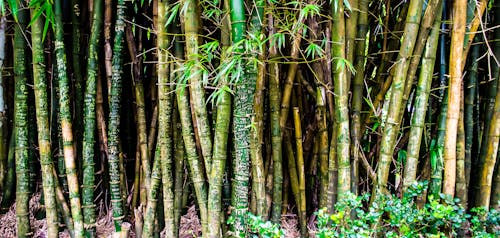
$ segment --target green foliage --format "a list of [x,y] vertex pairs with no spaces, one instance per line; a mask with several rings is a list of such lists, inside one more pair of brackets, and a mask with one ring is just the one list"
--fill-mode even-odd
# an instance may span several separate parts
[[[248,213],[246,217],[247,217],[249,235],[250,237],[273,238],[280,238],[285,236],[285,230],[281,229],[279,224],[272,223],[271,221],[265,221],[259,216],[253,215],[252,213]],[[235,217],[231,215],[228,219],[227,224],[231,224],[235,221]]]
[[436,199],[430,196],[428,203],[421,208],[418,207],[414,200],[421,195],[427,188],[427,182],[420,182],[412,185],[408,192],[403,198],[399,198],[394,195],[381,195],[366,208],[363,206],[369,202],[369,195],[356,196],[350,193],[336,204],[334,214],[327,214],[326,209],[318,210],[317,215],[317,237],[371,237],[381,233],[388,237],[417,237],[421,235],[428,237],[454,237],[461,233],[469,234],[475,237],[498,237],[500,233],[499,225],[500,217],[500,212],[493,210],[488,212],[483,209],[472,209],[471,214],[466,213],[465,209],[460,206],[457,199],[452,199],[441,194],[440,198]]
[[[422,208],[418,207],[415,201],[427,189],[428,181],[413,183],[406,194],[401,198],[394,195],[379,195],[369,206],[370,194],[364,194],[359,196],[349,193],[337,202],[335,206],[335,213],[329,215],[326,208],[321,209],[315,213],[317,217],[315,236],[319,238],[340,237],[376,237],[383,233],[385,237],[455,237],[462,235],[477,237],[500,237],[500,211],[493,209],[488,211],[483,208],[472,208],[470,214],[459,204],[459,200],[450,198],[441,193],[439,199],[430,196],[428,201]],[[285,231],[280,226],[269,221],[263,221],[260,217],[250,214],[247,215],[249,230],[252,237],[267,237],[271,238],[284,237]],[[230,217],[227,223],[231,223],[234,219]]]

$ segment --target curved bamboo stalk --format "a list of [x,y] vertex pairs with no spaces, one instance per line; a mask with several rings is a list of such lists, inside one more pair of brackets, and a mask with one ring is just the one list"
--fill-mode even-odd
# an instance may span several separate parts
[[[208,227],[209,237],[221,237],[222,210],[221,198],[223,178],[226,167],[227,149],[231,110],[231,95],[225,88],[229,86],[227,76],[223,75],[219,82],[219,86],[222,91],[217,102],[216,123],[213,152],[213,159],[209,176],[208,209],[208,220],[210,221]],[[231,60],[228,56],[228,52],[227,51],[230,45],[230,22],[228,16],[224,16],[221,31],[221,35],[222,53],[221,58],[222,66],[227,60]],[[224,6],[226,11],[229,10],[229,5],[228,1],[224,1]]]
[[205,91],[202,82],[202,76],[199,59],[199,33],[200,25],[198,1],[196,0],[187,0],[184,2],[186,11],[184,13],[184,29],[186,42],[185,53],[188,62],[194,63],[189,73],[190,87],[190,92],[194,116],[195,116],[196,126],[198,132],[203,159],[207,174],[210,172],[212,156],[212,139],[210,123],[208,119],[205,96]]
[[392,84],[392,92],[389,105],[387,119],[383,130],[381,147],[380,150],[380,155],[377,172],[377,189],[384,191],[386,188],[389,174],[389,170],[395,145],[395,141],[399,131],[401,107],[403,107],[402,102],[403,98],[405,81],[409,64],[408,60],[413,51],[420,23],[422,7],[422,1],[412,0],[409,4],[408,12],[405,25],[404,34],[405,36],[402,41],[401,46],[394,70],[394,76]]
[[438,8],[433,10],[438,11],[438,13],[434,22],[433,28],[429,37],[426,43],[421,65],[422,65],[416,90],[414,108],[411,120],[411,127],[408,146],[407,149],[407,156],[404,170],[403,191],[406,192],[409,186],[415,182],[417,169],[419,160],[422,137],[425,121],[430,92],[435,61],[439,36],[439,28],[441,20],[441,3]]
[[[158,201],[160,186],[162,182],[161,159],[161,152],[160,145],[159,143],[155,151],[153,166],[151,174],[151,181],[149,193],[147,197],[147,201],[146,210],[144,214],[144,220],[142,233],[142,237],[153,237],[155,223],[155,219],[157,219],[156,212],[158,205]],[[174,228],[173,230],[173,226],[167,227],[167,232],[173,234]],[[172,214],[173,216],[173,210],[171,210]]]
[[451,62],[450,60],[449,73],[450,75],[448,93],[448,109],[446,119],[446,126],[443,157],[444,160],[443,193],[452,197],[454,197],[456,177],[456,145],[458,121],[460,106],[460,90],[462,82],[462,66],[464,59],[462,59],[464,37],[465,32],[467,0],[458,0],[454,2],[453,9],[453,25],[450,55]]

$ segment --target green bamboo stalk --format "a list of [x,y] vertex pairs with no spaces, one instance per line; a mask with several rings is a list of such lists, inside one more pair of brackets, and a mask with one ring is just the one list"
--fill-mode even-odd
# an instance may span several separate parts
[[[292,143],[289,133],[285,131],[284,134],[284,144],[286,153],[286,157],[288,168],[288,173],[289,183],[297,205],[298,207],[301,203],[301,198],[299,188],[300,187],[299,176],[297,172],[297,166],[294,154]],[[302,215],[303,214],[299,213],[299,219],[302,219]],[[281,210],[285,211],[286,206]]]
[[[163,200],[163,213],[165,225],[166,237],[173,237],[177,234],[174,219],[174,189],[173,166],[174,161],[173,154],[174,151],[172,137],[173,128],[172,121],[172,103],[173,99],[171,95],[171,78],[169,72],[168,53],[168,49],[170,42],[167,32],[166,26],[167,16],[169,5],[169,1],[162,1],[158,3],[157,9],[159,16],[157,24],[157,40],[158,66],[157,70],[158,90],[158,120],[159,126],[157,142],[157,147],[159,147],[159,156],[162,180]],[[149,195],[154,195],[152,190]],[[146,219],[145,224],[150,221]],[[153,184],[151,184],[151,189],[153,188]]]
[[[175,127],[173,133],[175,145],[174,144],[175,164],[175,189],[174,187],[175,195],[174,202],[175,206],[174,217],[174,222],[176,230],[174,235],[178,236],[181,216],[186,204],[185,201],[190,188],[189,184],[186,184],[187,178],[189,176],[187,172],[185,172],[188,165],[185,164],[186,156],[182,133],[182,123],[180,119],[179,108],[176,103],[173,119],[173,124]],[[174,38],[174,54],[177,60],[183,60],[184,56],[184,53],[182,41],[178,38]],[[170,75],[171,79],[175,79],[180,74],[175,71],[177,66],[176,62],[170,62]],[[179,25],[177,17],[176,22],[172,30],[173,34],[177,34],[181,31]],[[175,89],[176,85],[171,87]],[[178,101],[174,100],[174,104]]]
[[[71,237],[74,237],[74,229],[73,220],[71,214],[70,208],[67,203],[66,200],[65,195],[61,184],[60,182],[56,180],[55,190],[56,194],[57,208],[61,214],[62,217],[70,234]],[[57,173],[55,169],[53,169],[53,175],[56,179],[58,177]]]
[[120,166],[119,149],[120,121],[121,93],[122,81],[121,77],[123,64],[122,51],[124,42],[125,14],[126,5],[123,0],[117,0],[115,31],[113,49],[113,57],[112,78],[109,99],[110,110],[108,123],[108,156],[110,185],[114,224],[116,232],[120,232],[124,213],[120,177]]
[[186,11],[184,13],[184,28],[186,45],[185,49],[187,61],[193,63],[193,65],[190,69],[189,75],[191,96],[191,100],[193,104],[195,120],[197,124],[196,127],[198,132],[203,159],[205,164],[206,172],[210,172],[212,156],[212,138],[209,120],[208,120],[205,96],[205,93],[202,82],[202,75],[200,67],[198,45],[199,47],[199,35],[200,25],[198,1],[196,0],[187,0],[184,2]]
[[471,179],[471,173],[473,153],[474,139],[479,139],[480,137],[474,134],[475,126],[480,121],[474,122],[474,114],[475,100],[477,92],[477,83],[478,65],[479,49],[479,45],[472,46],[471,58],[470,62],[472,62],[468,71],[469,73],[468,77],[466,77],[466,81],[464,89],[465,96],[464,97],[464,114],[465,136],[465,173],[467,186],[469,187]]
[[61,0],[55,0],[55,20],[54,24],[55,38],[55,46],[57,69],[57,77],[59,84],[59,91],[60,95],[59,100],[59,114],[61,122],[62,136],[64,156],[68,186],[71,210],[74,226],[74,233],[76,238],[83,237],[84,235],[84,230],[83,217],[80,198],[80,189],[77,172],[77,166],[75,162],[76,158],[76,154],[73,139],[72,115],[70,93],[70,83],[67,75],[66,62],[66,57],[64,41],[64,33],[62,19],[62,5]]
[[361,0],[358,2],[359,12],[357,22],[357,32],[355,44],[355,52],[354,65],[356,73],[352,82],[352,105],[351,116],[352,120],[351,135],[351,155],[353,159],[352,170],[352,177],[351,186],[354,193],[358,193],[359,173],[359,161],[360,153],[359,149],[362,131],[361,124],[361,114],[363,99],[364,75],[366,56],[365,46],[366,42],[366,34],[368,30],[368,0]]
[[[31,32],[33,63],[33,71],[35,98],[36,115],[38,135],[38,142],[42,175],[42,181],[47,223],[47,237],[58,237],[58,221],[56,205],[55,190],[55,183],[56,179],[52,173],[53,167],[50,144],[50,133],[48,119],[48,110],[47,85],[45,71],[45,63],[42,38],[43,26],[43,17],[39,17],[31,23]],[[33,18],[39,9],[31,9],[31,14]]]
[[[408,71],[408,78],[405,83],[405,89],[403,99],[403,108],[407,104],[410,93],[413,86],[413,82],[415,81],[417,69],[420,63],[422,54],[426,46],[426,42],[430,33],[432,27],[435,21],[434,20],[441,12],[439,7],[441,0],[430,0],[427,4],[425,12],[422,18],[422,20],[414,50],[413,51]],[[403,115],[403,113],[400,114]]]
[[[333,62],[332,62],[334,86],[335,102],[336,109],[335,118],[337,126],[336,148],[330,148],[330,150],[335,149],[338,162],[338,189],[339,199],[347,193],[351,191],[350,156],[350,136],[348,99],[349,89],[347,78],[347,70],[346,63],[343,61],[346,59],[345,44],[345,30],[344,7],[343,2],[338,2],[338,4],[332,4],[332,29],[336,29],[332,33],[332,54]],[[333,163],[329,161],[329,166],[333,166]]]
[[126,41],[131,59],[132,63],[133,86],[135,102],[135,108],[137,137],[137,141],[139,145],[140,156],[142,172],[144,176],[144,184],[140,184],[146,188],[146,193],[140,195],[145,195],[146,198],[149,193],[149,189],[152,171],[151,170],[148,145],[148,135],[147,128],[144,89],[144,85],[142,77],[140,56],[138,56],[138,50],[136,46],[136,42],[134,38],[134,34],[132,30],[132,26],[127,25],[125,31]]
[[[17,12],[17,21],[14,34],[14,77],[15,83],[14,106],[14,117],[15,143],[16,185],[16,210],[17,232],[18,237],[30,237],[29,207],[30,186],[29,179],[29,160],[28,151],[29,147],[28,136],[28,95],[26,57],[26,42],[23,34],[27,24],[27,13],[25,10]],[[3,49],[0,53],[0,69],[2,69],[4,54]],[[0,20],[0,28],[3,29],[5,17],[3,15]],[[4,41],[0,40],[1,47],[3,48]],[[2,126],[6,122],[1,122]],[[3,100],[3,96],[0,100]]]
[[432,81],[433,72],[436,56],[439,34],[439,27],[441,20],[441,3],[438,8],[433,10],[438,11],[434,25],[430,35],[425,45],[425,49],[422,60],[418,83],[415,95],[415,101],[413,107],[413,112],[411,120],[411,127],[407,151],[406,163],[404,168],[403,191],[406,192],[409,187],[415,182],[420,153],[421,144],[427,109]]
[[[239,77],[235,92],[233,110],[233,120],[234,150],[235,158],[233,162],[233,176],[231,198],[231,204],[233,208],[232,215],[234,213],[235,221],[232,225],[232,229],[236,237],[246,236],[246,217],[249,207],[248,200],[249,202],[250,164],[250,142],[252,106],[255,88],[255,79],[247,78],[243,73],[243,77]],[[231,35],[232,43],[234,48],[233,55],[238,58],[243,57],[244,50],[242,42],[246,39],[246,28],[245,5],[243,0],[230,0]],[[240,72],[244,72],[244,67],[241,63],[232,73]]]
[[15,188],[14,187],[16,183],[15,164],[15,150],[16,136],[15,127],[11,134],[9,142],[9,150],[7,158],[6,171],[4,186],[5,190],[3,190],[1,205],[2,211],[7,211],[10,207],[12,198],[14,195]]
[[434,144],[431,141],[430,158],[431,171],[430,178],[429,191],[428,195],[437,198],[441,192],[442,180],[443,158],[445,127],[448,101],[446,76],[448,68],[447,61],[447,53],[445,33],[442,31],[446,29],[445,21],[447,19],[446,14],[446,1],[443,1],[441,31],[439,38],[439,80],[440,90],[438,91],[440,104],[441,102],[440,110],[437,121],[437,133],[435,139],[433,140]]
[[328,168],[329,158],[328,131],[326,122],[326,118],[325,97],[326,91],[324,87],[318,87],[317,89],[316,104],[318,108],[317,112],[318,128],[318,140],[319,160],[320,178],[319,187],[320,191],[319,198],[319,208],[326,208],[328,204],[328,193],[329,175]]
[[448,106],[446,120],[446,126],[443,157],[444,161],[443,187],[442,192],[447,195],[453,197],[455,192],[456,172],[456,142],[459,112],[460,108],[460,90],[462,82],[462,66],[464,59],[462,59],[464,37],[465,33],[467,0],[458,0],[454,2],[453,9],[453,25],[450,55],[450,59],[449,72],[450,77],[448,91]]
[[[74,93],[75,107],[74,111],[75,113],[74,117],[75,121],[75,130],[77,138],[81,138],[83,134],[83,123],[84,99],[85,81],[82,76],[84,75],[82,68],[83,59],[82,54],[82,47],[81,43],[82,35],[82,31],[81,33],[82,26],[80,22],[81,13],[83,5],[81,0],[71,0],[71,29],[72,27],[71,38],[72,42],[71,46],[73,80],[74,82]],[[82,149],[79,143],[77,143],[77,153],[76,157],[81,159],[82,153],[81,155]],[[94,8],[90,12],[96,11],[100,11],[94,6],[100,2],[94,2],[93,4]]]
[[185,84],[178,82],[176,91],[178,108],[182,127],[182,135],[188,163],[191,177],[195,191],[198,205],[200,211],[201,223],[205,234],[207,234],[207,191],[202,162],[199,159],[196,148],[192,124],[191,115],[189,108],[189,101],[186,94]]
[[93,4],[94,7],[93,12],[91,33],[89,43],[89,55],[87,65],[87,74],[83,113],[84,116],[83,121],[84,126],[83,135],[82,151],[83,169],[82,202],[85,230],[86,237],[95,237],[95,229],[96,215],[94,199],[95,179],[94,171],[95,171],[94,155],[95,155],[94,147],[96,124],[96,104],[98,60],[98,49],[102,32],[103,16],[103,0],[96,0]]
[[[226,89],[229,85],[227,75],[221,75],[219,85],[221,93],[217,101],[216,117],[212,167],[208,178],[209,180],[208,205],[208,217],[209,223],[208,230],[209,232],[208,237],[220,237],[221,225],[223,218],[221,217],[222,211],[221,200],[223,177],[226,166],[227,148],[231,111],[231,95]],[[229,19],[226,15],[223,19],[223,23],[221,29],[221,41],[222,49],[221,62],[223,62],[221,66],[224,68],[228,60],[232,60],[229,56],[227,51],[230,45],[230,23]],[[224,1],[224,6],[226,11],[229,10],[229,5],[228,1]]]
[[[355,59],[356,45],[357,27],[358,23],[359,7],[359,0],[350,0],[349,2],[350,8],[346,10],[349,13],[345,20],[345,52],[346,58],[348,62],[354,63]],[[351,71],[346,71],[346,78],[347,82],[351,82],[353,75]],[[350,84],[348,84],[348,90],[350,90]],[[352,184],[352,178],[351,181]]]
[[377,172],[377,188],[379,192],[383,191],[387,188],[387,184],[390,166],[395,145],[396,138],[399,132],[400,116],[404,91],[405,81],[409,64],[408,60],[413,51],[419,27],[423,2],[415,0],[410,1],[403,34],[405,35],[401,43],[401,46],[394,70],[394,76],[392,84],[392,92],[389,105],[387,118],[382,135],[380,151],[380,155]]
[[[252,130],[251,151],[252,177],[252,190],[255,195],[255,199],[251,200],[255,202],[255,210],[251,211],[256,215],[268,219],[265,215],[266,207],[265,181],[264,164],[263,152],[264,122],[264,100],[265,76],[266,65],[263,61],[266,56],[265,48],[261,53],[254,49],[256,52],[252,54],[253,58],[259,57],[259,64],[255,67],[252,63],[249,67],[246,74],[248,79],[252,81],[256,80],[256,90],[253,103],[254,116],[252,118],[252,124],[256,127]],[[264,11],[265,1],[260,0],[253,3],[252,8],[252,14],[249,29],[250,33],[259,39],[262,34],[262,27],[264,19]]]
[[[153,237],[154,231],[154,224],[156,217],[156,212],[158,205],[158,199],[160,190],[160,186],[162,182],[161,159],[161,147],[159,143],[156,148],[151,176],[151,181],[149,193],[147,197],[147,202],[146,209],[144,215],[144,220],[142,233],[142,237],[147,237],[145,238]],[[174,228],[168,226],[166,232],[173,234]]]
[[188,192],[183,190],[188,188],[184,186],[185,181],[184,176],[185,178],[185,166],[184,162],[185,158],[184,147],[182,137],[181,139],[182,134],[179,116],[179,114],[176,109],[174,113],[173,124],[175,127],[173,133],[174,140],[175,144],[174,147],[175,169],[174,202],[174,226],[175,232],[174,234],[177,238],[179,231],[180,223],[180,219],[182,214],[183,208],[182,199],[184,193]]
[[[278,62],[275,58],[278,57],[277,48],[276,44],[271,44],[269,50],[269,57],[271,60],[269,64],[269,96],[271,139],[273,169],[272,178],[272,205],[271,212],[272,216],[271,220],[274,222],[279,222],[281,217],[282,187],[283,180],[282,163],[282,131],[280,121],[280,95],[281,91],[280,86],[280,74]],[[272,36],[276,32],[274,18],[272,14],[268,14],[269,30],[269,36]],[[271,181],[267,180],[270,184]]]

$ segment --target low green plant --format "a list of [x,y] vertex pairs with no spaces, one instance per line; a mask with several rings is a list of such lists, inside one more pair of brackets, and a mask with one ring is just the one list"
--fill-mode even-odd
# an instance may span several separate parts
[[[421,207],[417,205],[416,201],[428,187],[428,181],[413,183],[409,190],[401,198],[394,195],[387,195],[377,196],[376,200],[370,201],[370,194],[364,194],[359,196],[349,193],[337,202],[333,214],[328,214],[326,207],[315,212],[316,224],[315,236],[319,238],[342,237],[461,237],[500,237],[500,211],[495,209],[487,210],[483,208],[472,208],[469,213],[459,204],[459,200],[441,194],[436,198],[430,195],[426,204]],[[251,237],[277,238],[284,237],[285,231],[277,224],[263,220],[259,217],[249,213],[247,217],[249,225],[248,229]]]

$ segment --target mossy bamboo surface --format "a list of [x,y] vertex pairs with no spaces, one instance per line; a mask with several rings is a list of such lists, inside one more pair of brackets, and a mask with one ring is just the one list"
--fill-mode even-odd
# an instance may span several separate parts
[[[255,195],[255,210],[252,211],[255,215],[267,218],[265,211],[266,211],[266,201],[264,163],[263,151],[264,139],[264,115],[266,72],[266,63],[264,62],[266,55],[266,49],[264,48],[261,52],[255,49],[256,52],[252,52],[252,57],[259,57],[259,64],[256,66],[251,64],[247,72],[247,77],[253,81],[255,77],[256,85],[256,90],[253,102],[253,111],[252,124],[256,126],[251,132],[252,139],[251,142],[251,154],[252,176],[252,190]],[[257,37],[262,37],[262,27],[264,19],[264,13],[265,1],[256,1],[252,7],[252,14],[249,29],[249,31]]]
[[[157,144],[159,148],[158,158],[160,162],[163,197],[163,214],[165,225],[166,237],[175,237],[178,229],[175,225],[174,208],[174,185],[173,168],[174,168],[173,128],[172,119],[173,105],[172,89],[171,84],[172,80],[170,72],[169,55],[168,49],[170,41],[166,27],[167,15],[170,3],[166,1],[157,2],[157,9],[159,16],[157,23],[157,40],[158,66],[157,70],[158,74],[158,120],[159,126]],[[151,220],[146,219],[145,225]],[[152,190],[149,195],[154,195]],[[149,136],[155,136],[150,134]],[[153,188],[153,183],[151,187]]]
[[[278,62],[271,60],[278,56],[277,46],[274,44],[269,47],[269,57],[271,61],[269,64],[269,101],[270,117],[271,141],[273,169],[272,176],[272,197],[271,216],[271,220],[276,222],[280,220],[281,214],[282,186],[283,182],[282,167],[282,131],[280,121],[280,92],[281,94],[279,78],[280,72]],[[269,35],[276,33],[274,15],[270,14],[268,15],[269,31]],[[269,175],[272,174],[268,172]]]
[[203,159],[207,172],[209,172],[212,156],[212,137],[211,129],[206,106],[205,93],[202,82],[202,74],[199,59],[199,35],[200,25],[198,1],[196,0],[187,0],[184,2],[186,11],[184,13],[184,24],[185,40],[186,44],[185,48],[186,60],[193,64],[189,73],[190,89],[191,101],[193,105],[193,111],[195,118]]
[[460,107],[460,92],[462,81],[462,65],[466,59],[462,59],[464,37],[465,33],[467,0],[456,0],[453,5],[453,26],[450,50],[450,59],[449,70],[448,105],[446,120],[446,126],[443,156],[444,162],[443,187],[442,192],[447,195],[453,197],[455,192],[456,174],[456,145],[458,122]]
[[112,71],[112,75],[109,99],[110,110],[108,123],[108,157],[111,199],[115,229],[116,232],[121,232],[122,222],[124,216],[124,211],[121,184],[120,160],[119,155],[120,115],[122,83],[122,71],[123,63],[122,51],[124,42],[125,14],[126,5],[123,0],[118,0],[116,8],[116,17],[114,41],[113,48]]
[[[53,167],[50,144],[50,130],[48,116],[48,108],[47,85],[45,71],[45,62],[42,39],[43,25],[43,21],[42,17],[38,17],[31,25],[31,32],[33,63],[33,71],[35,98],[36,116],[38,135],[38,142],[42,175],[42,181],[47,223],[47,237],[58,237],[58,219],[56,206],[55,189],[56,178],[52,174]],[[37,9],[31,9],[31,14],[33,17],[36,13]]]
[[411,126],[407,151],[407,156],[404,171],[403,190],[406,192],[409,186],[415,182],[419,160],[422,137],[425,121],[431,86],[432,84],[433,71],[435,62],[438,43],[441,18],[441,8],[438,6],[438,12],[433,28],[425,45],[425,49],[421,63],[422,67],[420,72],[415,95],[414,109],[411,120]]
[[[229,86],[227,74],[222,76],[219,82],[219,86],[222,91],[217,100],[215,131],[212,162],[210,172],[208,178],[209,182],[208,201],[208,218],[209,222],[208,227],[208,237],[221,237],[221,224],[223,220],[222,213],[222,188],[224,172],[226,168],[227,149],[231,115],[231,95],[225,88]],[[223,26],[221,27],[222,61],[222,67],[227,60],[231,60],[227,51],[230,45],[230,22],[228,16],[225,16],[223,20]],[[229,10],[229,2],[225,0],[224,5],[226,11]]]
[[84,237],[84,227],[83,218],[80,195],[80,187],[77,174],[76,153],[73,138],[73,129],[71,104],[70,93],[70,82],[67,74],[65,46],[64,43],[64,33],[62,19],[62,4],[61,0],[55,0],[55,22],[54,26],[55,32],[55,46],[57,69],[57,77],[59,84],[59,112],[62,134],[63,149],[66,172],[71,210],[74,226],[74,232],[75,238]]
[[[336,138],[332,138],[332,140],[337,140],[336,148],[330,148],[330,150],[334,149],[336,152],[336,158],[338,162],[338,193],[340,198],[351,191],[350,145],[349,104],[348,105],[349,84],[347,80],[347,64],[343,61],[346,57],[345,46],[346,48],[345,36],[345,31],[344,6],[342,2],[338,2],[337,4],[332,4],[332,19],[333,17],[332,29],[336,29],[332,33],[332,52],[333,64],[332,62],[335,100],[335,114],[336,126],[335,130],[337,131]],[[334,164],[329,161],[329,168]]]
[[318,128],[318,142],[319,162],[319,175],[320,177],[319,182],[320,186],[319,197],[319,207],[323,208],[327,207],[328,199],[328,195],[327,191],[328,185],[328,161],[329,152],[328,137],[326,108],[325,103],[326,103],[325,88],[317,88],[316,104],[318,108],[317,112]]
[[351,155],[353,160],[352,169],[352,191],[357,194],[359,179],[359,171],[358,166],[360,158],[360,154],[359,147],[361,143],[362,130],[361,125],[361,116],[364,87],[364,73],[366,57],[365,45],[366,43],[366,34],[368,30],[368,0],[360,0],[358,3],[359,12],[357,22],[357,33],[355,43],[355,50],[354,65],[356,73],[352,82],[352,86],[351,116],[352,120],[351,131]]
[[94,8],[93,10],[91,34],[89,44],[89,55],[87,65],[87,76],[85,89],[84,106],[83,110],[84,120],[82,151],[83,169],[82,202],[83,213],[86,237],[95,237],[95,229],[96,215],[94,199],[95,179],[95,166],[94,157],[95,153],[94,148],[96,124],[96,104],[98,60],[98,50],[100,39],[102,34],[103,16],[103,0],[96,0],[93,4]]
[[[157,219],[158,201],[160,190],[160,186],[162,182],[161,164],[160,147],[159,143],[155,151],[155,155],[153,161],[153,165],[151,175],[151,181],[149,193],[147,199],[147,203],[145,213],[143,214],[144,218],[143,228],[142,233],[142,237],[153,237],[154,233],[155,220]],[[174,230],[172,226],[167,228],[166,232],[173,234]],[[173,209],[172,214],[173,216]]]
[[[235,218],[235,222],[231,225],[235,236],[240,237],[246,235],[246,216],[249,209],[249,204],[250,174],[250,154],[251,116],[253,108],[252,106],[255,88],[255,79],[251,80],[244,75],[238,79],[235,91],[233,110],[233,126],[234,146],[233,175],[231,194],[231,204],[233,208],[232,213]],[[231,0],[229,3],[231,26],[231,34],[232,44],[234,48],[233,55],[238,58],[243,57],[245,53],[242,42],[246,39],[246,26],[245,5],[243,0]],[[244,65],[242,64],[232,72],[244,72]]]
[[[28,94],[27,75],[28,71],[26,63],[27,59],[26,50],[26,42],[23,33],[26,29],[27,21],[27,11],[19,11],[17,14],[18,23],[15,28],[14,37],[14,73],[15,87],[14,110],[15,149],[16,173],[16,213],[17,231],[18,237],[30,237],[29,206],[29,199],[30,193],[29,184],[29,159],[28,152],[29,148],[28,133]],[[0,71],[2,68],[3,58],[0,54]],[[4,42],[0,39],[0,43],[3,47]],[[3,15],[0,20],[2,21],[5,19]],[[0,27],[4,26],[3,21],[0,25]],[[5,52],[0,52],[1,55]]]
[[380,157],[378,162],[377,177],[377,189],[383,191],[387,188],[387,184],[390,166],[391,163],[395,145],[395,141],[399,130],[401,107],[403,107],[402,102],[403,98],[405,81],[409,64],[409,58],[413,51],[418,32],[421,17],[422,5],[423,1],[413,0],[409,3],[408,13],[406,16],[406,20],[404,32],[405,37],[402,38],[401,46],[394,70],[394,76],[392,84],[392,90],[388,111],[387,119],[383,130],[380,151]]

